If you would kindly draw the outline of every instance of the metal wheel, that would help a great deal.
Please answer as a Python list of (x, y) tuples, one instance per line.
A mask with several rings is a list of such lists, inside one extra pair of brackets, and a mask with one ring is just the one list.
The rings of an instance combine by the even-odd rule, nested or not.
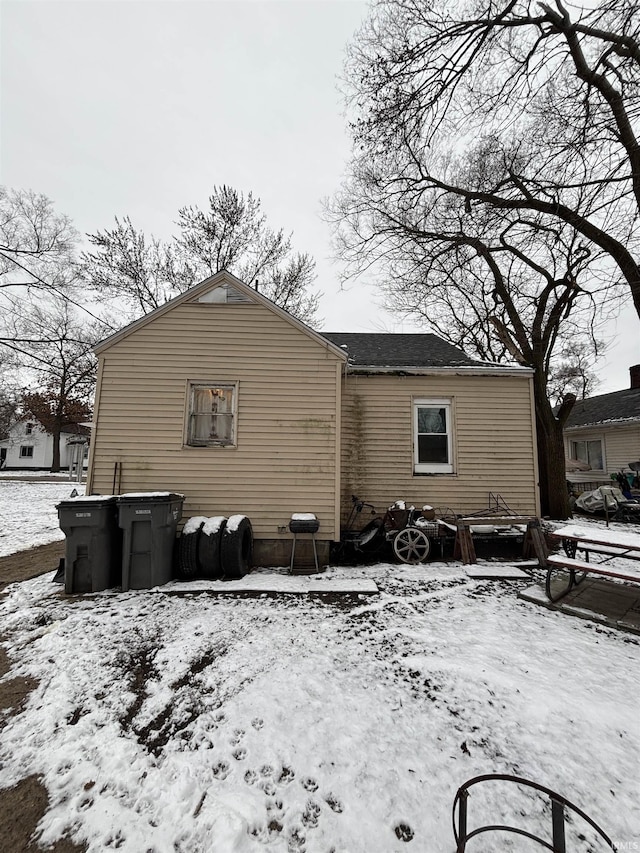
[(420, 529), (413, 527), (407, 527), (400, 531), (395, 537), (393, 541), (393, 549), (396, 556), (401, 562), (412, 564), (417, 564), (424, 561), (430, 553), (430, 542), (427, 536)]

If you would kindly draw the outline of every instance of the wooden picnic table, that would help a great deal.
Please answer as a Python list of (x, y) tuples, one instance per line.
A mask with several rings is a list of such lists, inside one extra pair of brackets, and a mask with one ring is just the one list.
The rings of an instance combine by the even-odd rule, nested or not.
[[(575, 586), (582, 582), (589, 573), (634, 583), (640, 583), (640, 566), (627, 565), (621, 570), (611, 565), (611, 560), (619, 558), (629, 561), (640, 561), (640, 534), (629, 531), (615, 531), (608, 528), (586, 527), (570, 524), (555, 530), (550, 537), (561, 542), (566, 556), (555, 554), (548, 556), (547, 561), (546, 595), (552, 601), (557, 601), (565, 595)], [(552, 579), (554, 573), (562, 572), (569, 575), (566, 582), (553, 590)], [(579, 550), (585, 553), (584, 559), (577, 559), (576, 555)], [(591, 562), (590, 555), (597, 555), (599, 562)]]

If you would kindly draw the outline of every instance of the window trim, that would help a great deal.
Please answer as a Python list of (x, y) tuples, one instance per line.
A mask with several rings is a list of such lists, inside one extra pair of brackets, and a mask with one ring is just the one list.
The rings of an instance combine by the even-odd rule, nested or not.
[[(225, 449), (237, 447), (237, 420), (238, 404), (239, 382), (235, 380), (188, 380), (186, 390), (185, 420), (184, 425), (183, 447), (197, 449), (220, 448)], [(192, 443), (191, 436), (191, 420), (194, 390), (203, 389), (214, 389), (212, 388), (227, 389), (232, 390), (232, 427), (230, 440), (214, 439), (197, 443)]]
[[(455, 469), (453, 432), (454, 434), (454, 403), (453, 398), (420, 397), (412, 399), (413, 469), (413, 475), (430, 474), (455, 474)], [(443, 463), (419, 462), (419, 455), (418, 408), (436, 407), (445, 409), (447, 421), (447, 455), (449, 462)]]
[[(34, 445), (20, 445), (19, 454), (19, 459), (32, 459), (34, 456)], [(31, 453), (23, 452), (24, 451), (29, 451), (30, 449)]]

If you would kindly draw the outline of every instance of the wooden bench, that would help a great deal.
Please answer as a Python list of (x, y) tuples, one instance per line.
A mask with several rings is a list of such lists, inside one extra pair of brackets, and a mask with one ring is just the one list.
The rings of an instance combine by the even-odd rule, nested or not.
[[(561, 541), (567, 556), (553, 554), (546, 558), (547, 575), (545, 589), (548, 598), (554, 602), (565, 596), (572, 588), (582, 582), (588, 574), (592, 574), (633, 583), (640, 583), (640, 567), (634, 572), (635, 567), (625, 570), (619, 570), (610, 565), (611, 559), (640, 560), (640, 535), (626, 531), (616, 532), (609, 529), (583, 529), (570, 525), (559, 529), (551, 534), (552, 538)], [(553, 584), (553, 573), (559, 571), (568, 575), (566, 582), (558, 586)], [(599, 562), (591, 562), (589, 558), (592, 553), (606, 558)], [(574, 558), (578, 549), (585, 552), (586, 558), (582, 560)]]

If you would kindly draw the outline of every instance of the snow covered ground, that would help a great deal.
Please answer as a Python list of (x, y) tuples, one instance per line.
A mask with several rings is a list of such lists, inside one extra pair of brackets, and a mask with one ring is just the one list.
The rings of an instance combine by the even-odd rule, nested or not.
[(30, 476), (24, 472), (4, 472), (0, 473), (0, 557), (34, 546), (65, 538), (59, 527), (56, 504), (69, 497), (74, 489), (79, 494), (84, 494), (85, 485), (68, 481), (68, 475), (47, 475), (49, 482), (18, 480), (18, 476)]
[[(476, 774), (502, 772), (528, 777), (570, 798), (602, 826), (622, 851), (640, 847), (638, 672), (640, 649), (637, 638), (520, 601), (516, 593), (527, 582), (470, 580), (460, 564), (429, 563), (419, 567), (386, 564), (329, 570), (330, 577), (375, 580), (380, 594), (344, 596), (171, 594), (171, 588), (65, 599), (49, 575), (9, 587), (0, 601), (0, 617), (13, 670), (5, 677), (29, 676), (40, 680), (21, 713), (9, 719), (0, 737), (0, 787), (9, 787), (33, 772), (43, 777), (52, 802), (39, 827), (43, 845), (68, 832), (92, 851), (218, 853), (397, 853), (408, 850), (449, 853), (455, 848), (450, 811), (457, 787)], [(549, 837), (551, 824), (549, 804), (497, 782), (475, 790), (469, 801), (470, 825), (508, 822)], [(469, 843), (470, 851), (540, 850), (520, 837), (501, 835)], [(577, 821), (568, 826), (568, 851), (605, 850), (578, 839), (590, 831)]]

